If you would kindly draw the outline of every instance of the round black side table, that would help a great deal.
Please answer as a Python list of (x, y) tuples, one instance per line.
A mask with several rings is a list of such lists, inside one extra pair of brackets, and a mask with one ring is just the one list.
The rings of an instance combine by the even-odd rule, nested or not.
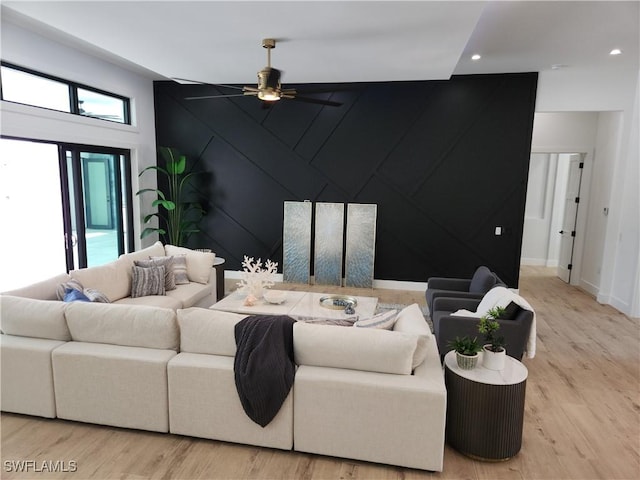
[(500, 371), (489, 370), (482, 366), (482, 352), (477, 367), (471, 370), (462, 370), (457, 366), (455, 351), (450, 351), (444, 358), (445, 381), (447, 392), (446, 441), (454, 448), (464, 454), (477, 459), (492, 461), (508, 460), (521, 450), (526, 384), (528, 373), (527, 369), (522, 363), (507, 355), (504, 369)]
[(225, 295), (225, 280), (224, 267), (225, 259), (221, 257), (216, 256), (214, 260), (213, 266), (216, 272), (216, 301), (220, 301)]

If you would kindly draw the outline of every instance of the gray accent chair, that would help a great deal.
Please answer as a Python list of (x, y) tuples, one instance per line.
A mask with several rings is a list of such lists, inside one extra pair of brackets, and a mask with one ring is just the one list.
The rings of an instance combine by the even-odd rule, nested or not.
[[(476, 311), (481, 299), (437, 297), (434, 301), (433, 310), (431, 314), (435, 336), (441, 358), (450, 350), (448, 343), (456, 337), (470, 336), (470, 338), (477, 337), (480, 341), (483, 335), (478, 332), (479, 317), (452, 316), (451, 314), (457, 310), (464, 309), (471, 311)], [(513, 304), (506, 309), (511, 311), (508, 319), (499, 319), (500, 328), (497, 335), (504, 337), (507, 354), (512, 357), (521, 360), (525, 351), (533, 319), (533, 312), (519, 307)]]
[(428, 279), (427, 289), (425, 293), (427, 305), (430, 312), (433, 310), (433, 300), (438, 297), (480, 299), (491, 289), (496, 286), (506, 286), (504, 282), (493, 272), (487, 266), (480, 266), (476, 270), (471, 278), (432, 277)]

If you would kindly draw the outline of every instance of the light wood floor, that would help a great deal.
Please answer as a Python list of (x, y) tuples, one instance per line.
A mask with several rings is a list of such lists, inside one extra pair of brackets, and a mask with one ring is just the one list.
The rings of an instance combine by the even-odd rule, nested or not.
[[(189, 479), (406, 479), (427, 478), (460, 479), (640, 479), (640, 332), (638, 319), (631, 319), (609, 307), (600, 305), (588, 295), (554, 277), (548, 269), (524, 266), (519, 291), (536, 309), (538, 333), (537, 356), (524, 362), (529, 369), (522, 451), (506, 463), (486, 463), (473, 460), (445, 447), (444, 472), (436, 474), (369, 463), (184, 437), (7, 414), (1, 416), (2, 478)], [(18, 474), (7, 471), (7, 462), (19, 460), (54, 461), (77, 461), (78, 472), (53, 474), (41, 473)], [(375, 290), (374, 294), (384, 303), (424, 302), (422, 293)], [(372, 294), (371, 290), (341, 291), (352, 294)]]

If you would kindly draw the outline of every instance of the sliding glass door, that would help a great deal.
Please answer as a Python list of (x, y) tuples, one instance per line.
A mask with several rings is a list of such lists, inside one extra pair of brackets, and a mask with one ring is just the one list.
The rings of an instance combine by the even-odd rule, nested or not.
[(1, 224), (0, 245), (0, 291), (16, 288), (64, 272), (66, 268), (65, 241), (58, 149), (56, 144), (36, 143), (5, 139), (0, 139), (0, 220)]
[[(2, 155), (0, 178), (0, 213), (4, 232), (15, 231), (16, 235), (0, 235), (0, 260), (2, 267), (0, 291), (30, 283), (67, 270), (100, 265), (117, 259), (120, 254), (133, 250), (131, 203), (131, 187), (128, 151), (109, 148), (38, 142), (1, 138), (0, 143)], [(20, 266), (29, 256), (29, 251), (37, 255), (39, 264), (35, 269), (32, 263), (23, 273)]]

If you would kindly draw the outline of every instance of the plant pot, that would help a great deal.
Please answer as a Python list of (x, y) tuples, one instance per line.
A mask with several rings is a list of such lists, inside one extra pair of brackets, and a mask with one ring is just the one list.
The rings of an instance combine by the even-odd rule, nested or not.
[(483, 348), (483, 358), (482, 365), (487, 369), (499, 371), (504, 369), (505, 363), (506, 351), (503, 347), (500, 352), (494, 352), (489, 349), (489, 345), (485, 345)]
[(456, 358), (458, 367), (464, 370), (470, 370), (476, 367), (479, 355), (476, 353), (472, 355), (466, 355), (456, 352)]

